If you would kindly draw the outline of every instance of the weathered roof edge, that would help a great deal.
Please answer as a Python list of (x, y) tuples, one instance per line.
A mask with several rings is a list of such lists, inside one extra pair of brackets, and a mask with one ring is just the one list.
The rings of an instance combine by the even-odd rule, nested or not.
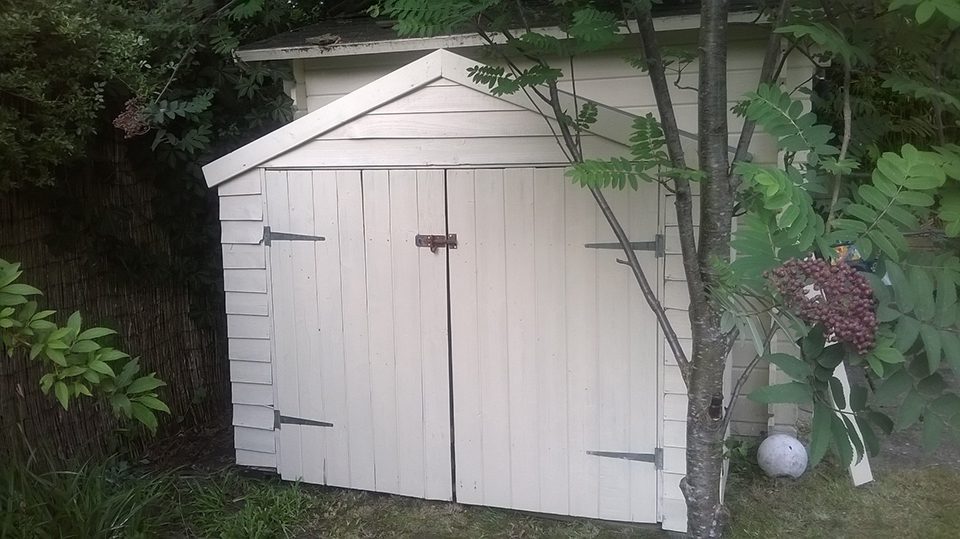
[[(311, 45), (254, 49), (241, 49), (234, 52), (236, 58), (247, 62), (361, 55), (440, 49), (450, 49), (481, 46), (487, 43), (476, 34), (457, 34), (452, 35), (418, 38), (403, 38), (322, 45)], [(700, 28), (700, 14), (658, 17), (654, 19), (654, 26), (657, 31), (672, 31)], [(730, 13), (728, 22), (732, 24), (752, 23), (757, 20), (757, 13), (752, 11)], [(559, 28), (554, 26), (533, 29), (536, 31), (561, 38), (567, 35)], [(635, 21), (630, 21), (620, 32), (624, 34), (637, 33), (638, 29)], [(502, 35), (494, 35), (494, 41), (503, 41)]]

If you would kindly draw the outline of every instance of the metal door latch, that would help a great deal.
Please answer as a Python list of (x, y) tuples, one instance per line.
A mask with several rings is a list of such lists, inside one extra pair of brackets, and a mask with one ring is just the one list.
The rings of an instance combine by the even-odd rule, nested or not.
[(430, 249), (432, 253), (437, 253), (440, 248), (456, 249), (458, 247), (457, 234), (437, 235), (431, 235), (417, 234), (415, 237), (415, 242), (417, 247), (425, 247)]

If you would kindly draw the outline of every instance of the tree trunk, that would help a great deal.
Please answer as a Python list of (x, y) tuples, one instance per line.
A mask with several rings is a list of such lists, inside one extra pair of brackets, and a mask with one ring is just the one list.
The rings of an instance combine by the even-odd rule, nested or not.
[[(693, 341), (687, 422), (687, 474), (682, 485), (688, 508), (688, 534), (693, 537), (720, 537), (725, 521), (720, 495), (723, 437), (722, 424), (723, 380), (728, 338), (720, 328), (720, 313), (706, 295), (691, 298), (690, 312)], [(704, 291), (708, 293), (715, 276), (711, 270), (716, 261), (725, 261), (729, 259), (734, 197), (730, 189), (726, 78), (728, 0), (714, 0), (702, 3), (701, 14), (698, 118), (698, 149), (699, 165), (704, 174), (701, 190), (701, 212), (698, 257)]]

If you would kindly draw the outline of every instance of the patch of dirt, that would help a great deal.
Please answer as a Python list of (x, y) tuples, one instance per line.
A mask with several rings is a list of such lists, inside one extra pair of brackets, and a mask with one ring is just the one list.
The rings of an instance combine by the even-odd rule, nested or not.
[(233, 433), (229, 421), (216, 420), (203, 425), (187, 429), (157, 440), (147, 452), (142, 456), (141, 461), (147, 464), (167, 469), (183, 467), (207, 471), (217, 470), (234, 464)]

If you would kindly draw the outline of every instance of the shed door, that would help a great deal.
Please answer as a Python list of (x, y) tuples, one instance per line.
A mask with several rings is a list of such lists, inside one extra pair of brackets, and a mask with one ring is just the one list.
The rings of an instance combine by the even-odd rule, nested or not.
[[(323, 236), (325, 240), (273, 240), (270, 249), (278, 401), (283, 420), (280, 430), (280, 471), (284, 478), (428, 498), (452, 499), (467, 503), (560, 514), (640, 522), (656, 522), (658, 486), (654, 462), (658, 425), (657, 325), (628, 269), (615, 261), (620, 251), (589, 193), (567, 181), (560, 167), (465, 170), (275, 171), (265, 179), (271, 232)], [(658, 227), (658, 195), (655, 189), (611, 195), (610, 201), (633, 240), (652, 241)], [(457, 249), (416, 247), (416, 234), (442, 235), (458, 234)], [(653, 250), (637, 250), (653, 282), (659, 268)]]
[[(549, 513), (638, 522), (656, 522), (658, 485), (655, 464), (658, 422), (657, 323), (627, 267), (615, 261), (623, 254), (588, 191), (572, 184), (560, 168), (509, 168), (447, 171), (448, 227), (459, 239), (458, 249), (449, 251), (455, 449), (457, 501)], [(634, 242), (653, 241), (658, 227), (658, 195), (655, 185), (636, 192), (612, 192), (607, 198)], [(641, 243), (636, 253), (654, 283), (659, 272), (655, 251)]]
[(279, 410), (280, 474), (286, 479), (435, 499), (452, 499), (449, 403), (446, 258), (414, 246), (417, 232), (444, 233), (444, 171), (269, 171), (266, 178), (267, 210), (271, 236), (270, 249), (277, 401)]

